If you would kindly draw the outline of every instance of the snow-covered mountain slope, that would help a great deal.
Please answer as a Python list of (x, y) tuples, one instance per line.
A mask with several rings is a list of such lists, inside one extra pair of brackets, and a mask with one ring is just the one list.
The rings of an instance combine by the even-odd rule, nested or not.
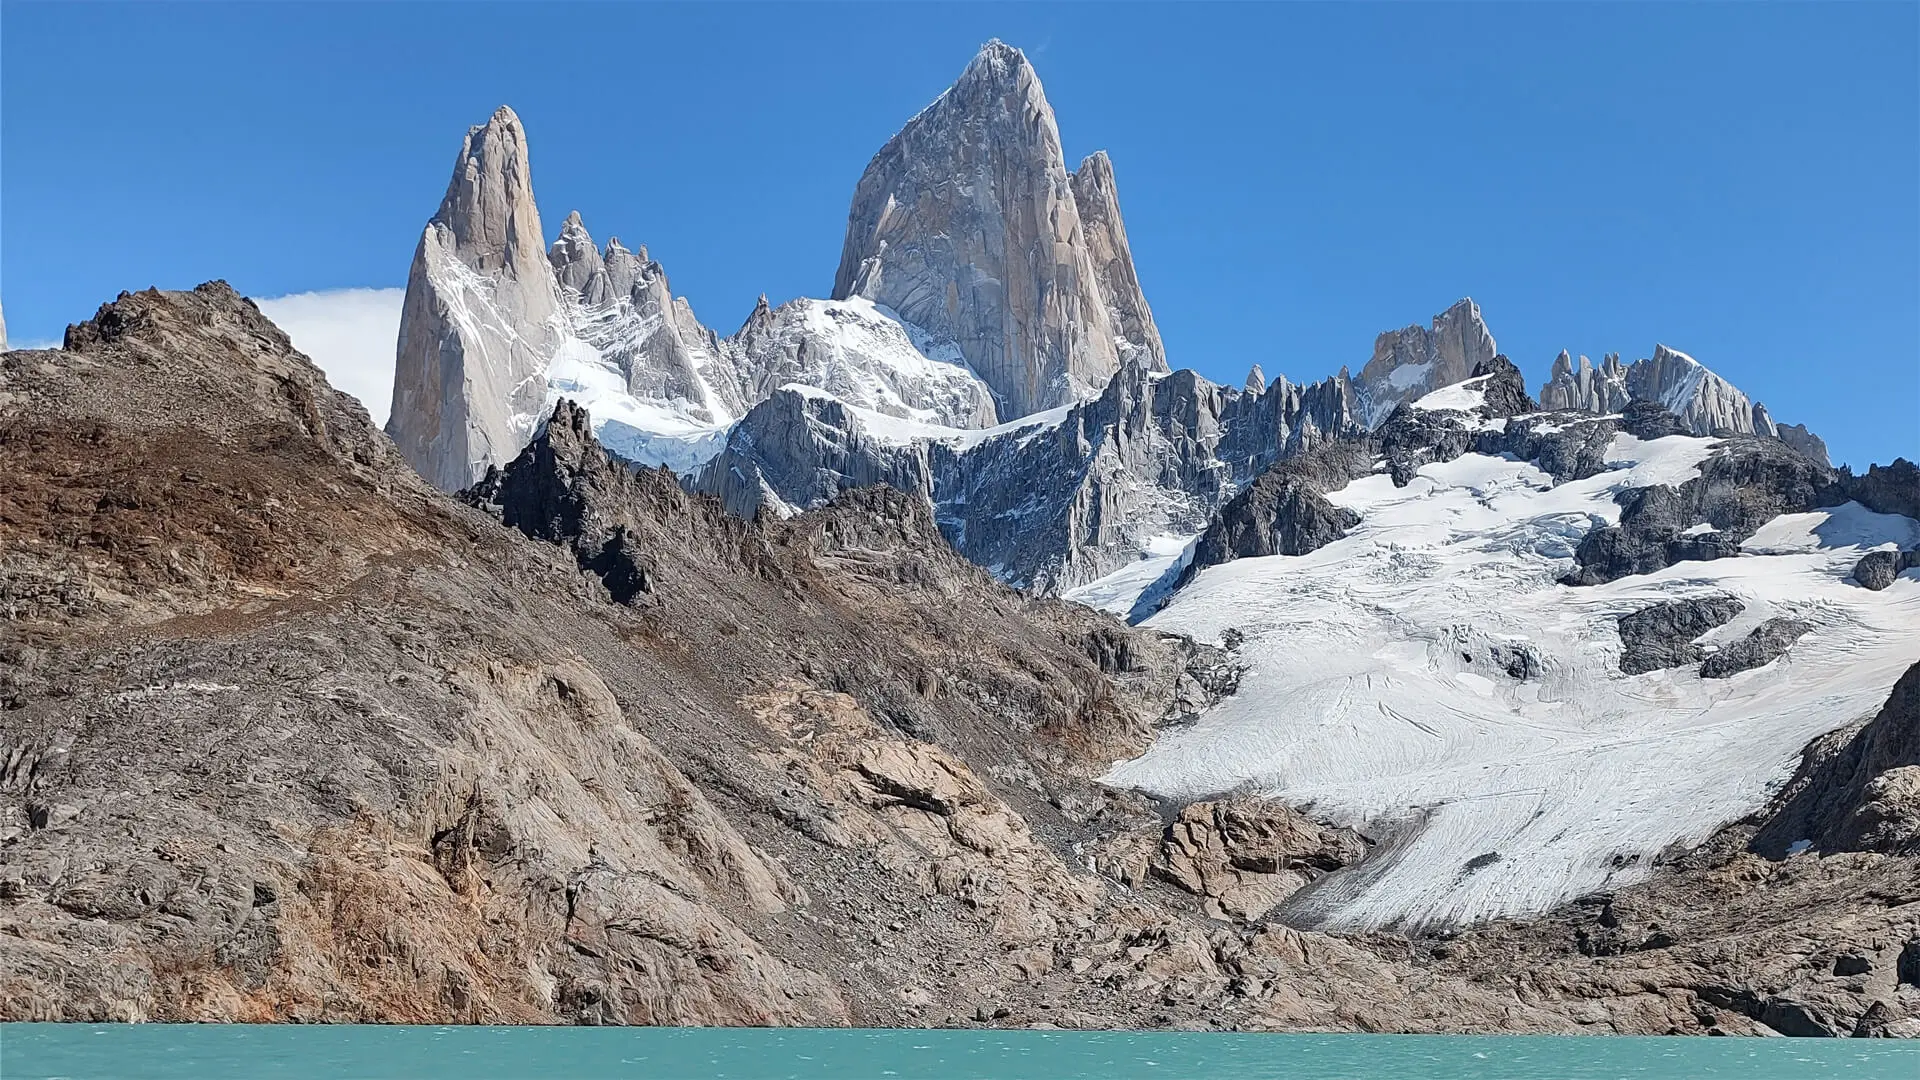
[(503, 107), (488, 124), (470, 131), (447, 195), (416, 255), (401, 321), (392, 432), (411, 462), (439, 487), (459, 488), (519, 451), (560, 397), (587, 405), (604, 444), (634, 463), (690, 473), (721, 452), (731, 426), (782, 386), (798, 384), (832, 394), (853, 408), (935, 428), (991, 428), (999, 422), (994, 391), (966, 362), (958, 346), (902, 321), (894, 312), (861, 295), (842, 300), (801, 299), (770, 309), (764, 297), (737, 334), (724, 339), (700, 322), (685, 298), (674, 296), (662, 264), (611, 239), (602, 250), (576, 213), (569, 214), (552, 246), (541, 253), (526, 139), (517, 117)]
[(754, 402), (781, 386), (797, 384), (824, 391), (863, 411), (944, 428), (987, 428), (999, 423), (991, 389), (968, 365), (955, 344), (937, 340), (885, 307), (858, 296), (842, 300), (797, 299), (769, 310), (764, 297), (740, 331), (726, 343), (740, 374), (744, 396)]
[[(1282, 796), (1337, 820), (1366, 824), (1390, 837), (1367, 863), (1302, 895), (1295, 914), (1345, 928), (1473, 920), (1541, 911), (1578, 894), (1644, 877), (1664, 847), (1694, 841), (1760, 805), (1810, 739), (1874, 712), (1915, 654), (1920, 634), (1920, 580), (1910, 573), (1879, 593), (1848, 580), (1865, 549), (1920, 542), (1920, 522), (1851, 504), (1775, 518), (1746, 540), (1738, 557), (1686, 562), (1589, 588), (1561, 584), (1583, 535), (1622, 516), (1617, 496), (1635, 489), (1686, 483), (1719, 448), (1712, 438), (1611, 436), (1605, 472), (1559, 484), (1533, 463), (1474, 453), (1421, 467), (1404, 488), (1382, 473), (1359, 478), (1328, 496), (1361, 517), (1346, 536), (1306, 555), (1247, 558), (1203, 569), (1147, 624), (1217, 642), (1236, 637), (1247, 670), (1237, 695), (1110, 772), (1105, 781), (1183, 800), (1243, 789)], [(1622, 674), (1622, 615), (1705, 598), (1732, 598), (1739, 613), (1689, 646), (1690, 629), (1663, 644), (1687, 662), (1633, 676)], [(1703, 679), (1698, 661), (1781, 617), (1806, 625), (1782, 656), (1727, 678)]]

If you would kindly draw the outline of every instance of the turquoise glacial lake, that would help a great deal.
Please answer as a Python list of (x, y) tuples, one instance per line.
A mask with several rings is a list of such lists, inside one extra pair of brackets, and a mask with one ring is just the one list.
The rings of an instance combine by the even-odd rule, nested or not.
[(333, 1026), (0, 1025), (0, 1079), (181, 1080), (364, 1078), (368, 1080), (519, 1080), (523, 1078), (724, 1078), (728, 1080), (860, 1080), (891, 1077), (954, 1080), (1559, 1080), (1725, 1077), (1746, 1080), (1811, 1077), (1920, 1079), (1920, 1044), (1871, 1040), (1683, 1038), (1184, 1034), (1009, 1031), (522, 1028)]

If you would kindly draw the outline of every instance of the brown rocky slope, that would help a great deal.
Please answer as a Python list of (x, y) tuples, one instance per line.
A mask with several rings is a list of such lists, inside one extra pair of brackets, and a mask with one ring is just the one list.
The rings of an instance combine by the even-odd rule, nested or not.
[(1743, 851), (1737, 829), (1648, 884), (1523, 925), (1486, 926), (1443, 937), (1346, 939), (1284, 927), (1268, 915), (1290, 892), (1365, 855), (1365, 839), (1256, 799), (1161, 808), (1087, 778), (1233, 685), (1231, 656), (1002, 588), (944, 545), (924, 506), (889, 490), (862, 490), (793, 520), (740, 521), (658, 473), (631, 473), (607, 459), (578, 411), (562, 404), (537, 444), (459, 499), (435, 493), (249, 302), (217, 282), (189, 292), (127, 294), (69, 332), (65, 350), (0, 355), (0, 977), (0, 1018), (786, 1024), (1019, 1024), (1403, 1030), (1912, 1032), (1920, 1027), (1920, 859), (1865, 851), (1769, 860)]

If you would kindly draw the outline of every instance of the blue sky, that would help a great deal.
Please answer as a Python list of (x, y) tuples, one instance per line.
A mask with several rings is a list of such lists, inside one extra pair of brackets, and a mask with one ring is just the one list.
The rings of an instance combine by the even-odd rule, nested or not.
[(1300, 381), (1366, 361), (1376, 332), (1426, 319), (1463, 294), (1478, 299), (1499, 342), (1538, 386), (1557, 351), (1649, 356), (1656, 340), (1694, 354), (1790, 421), (1807, 421), (1853, 464), (1920, 454), (1920, 12), (1914, 4), (939, 6), (215, 4), (44, 4), (8, 0), (0, 14), (0, 293), (13, 341), (52, 338), (120, 290), (224, 277), (252, 296), (402, 286), (420, 228), (438, 203), (463, 131), (506, 102), (529, 129), (535, 189), (550, 239), (568, 209), (579, 209), (596, 238), (647, 244), (706, 323), (730, 333), (763, 291), (776, 301), (830, 290), (852, 187), (873, 150), (957, 75), (980, 42), (996, 35), (1028, 51), (1055, 107), (1069, 158), (1109, 149), (1140, 274), (1175, 364), (1236, 383), (1252, 362)]

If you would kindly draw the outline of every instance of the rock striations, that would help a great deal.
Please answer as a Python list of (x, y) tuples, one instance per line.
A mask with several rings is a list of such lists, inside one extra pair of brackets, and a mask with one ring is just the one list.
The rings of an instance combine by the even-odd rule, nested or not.
[(1397, 331), (1382, 333), (1376, 340), (1373, 356), (1360, 372), (1357, 389), (1362, 418), (1370, 429), (1381, 425), (1397, 405), (1467, 379), (1477, 367), (1496, 356), (1497, 347), (1476, 303), (1464, 298), (1433, 319), (1429, 327), (1411, 325)]
[(953, 342), (967, 362), (993, 389), (1005, 418), (1020, 416), (1094, 396), (1105, 386), (1126, 354), (1138, 352), (1145, 367), (1166, 370), (1164, 351), (1133, 268), (1108, 160), (1100, 153), (1069, 174), (1053, 113), (1033, 67), (1021, 51), (995, 40), (984, 47), (950, 89), (917, 115), (875, 155), (855, 189), (833, 297), (866, 297), (941, 340)]
[(453, 176), (439, 209), (422, 234), (410, 270), (398, 340), (390, 434), (417, 471), (443, 489), (461, 488), (481, 475), (489, 463), (510, 458), (531, 435), (545, 393), (544, 372), (561, 338), (558, 306), (532, 190), (526, 137), (517, 115), (503, 105), (485, 125), (470, 128), (455, 163)]

